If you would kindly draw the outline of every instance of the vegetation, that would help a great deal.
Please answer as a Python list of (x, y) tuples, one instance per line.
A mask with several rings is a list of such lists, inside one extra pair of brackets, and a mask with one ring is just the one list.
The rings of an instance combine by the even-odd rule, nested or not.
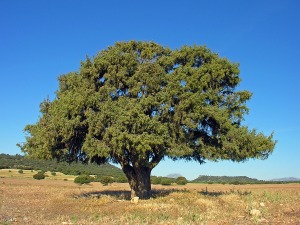
[(162, 178), (160, 183), (163, 185), (171, 185), (173, 183), (174, 179), (170, 178), (163, 178), (165, 177)]
[[(300, 184), (266, 185), (241, 185), (237, 186), (214, 184), (210, 185), (204, 184), (189, 184), (185, 186), (155, 186), (151, 200), (140, 200), (137, 205), (130, 202), (130, 189), (127, 184), (116, 184), (108, 186), (103, 186), (99, 183), (93, 183), (79, 187), (72, 182), (64, 182), (56, 180), (41, 182), (33, 180), (12, 179), (8, 178), (1, 180), (0, 187), (4, 194), (1, 197), (1, 209), (0, 224), (72, 224), (76, 225), (83, 224), (103, 224), (107, 225), (126, 224), (160, 225), (165, 224), (181, 225), (186, 224), (192, 225), (209, 224), (243, 224), (248, 225), (253, 224), (289, 224), (293, 225), (300, 224)], [(17, 218), (18, 222), (9, 222), (9, 218)], [(259, 214), (251, 214), (251, 210), (257, 210)]]
[(251, 92), (236, 89), (240, 82), (238, 65), (218, 56), (205, 47), (199, 46), (184, 46), (180, 49), (172, 50), (151, 42), (130, 41), (117, 43), (113, 46), (101, 52), (92, 59), (88, 58), (82, 63), (79, 71), (70, 73), (59, 77), (59, 88), (53, 101), (47, 99), (40, 104), (41, 117), (37, 123), (25, 126), (26, 142), (18, 145), (22, 151), (31, 157), (45, 159), (56, 159), (69, 162), (75, 161), (103, 163), (109, 160), (119, 163), (129, 182), (132, 192), (132, 196), (138, 196), (142, 199), (148, 199), (151, 195), (151, 186), (150, 177), (152, 169), (166, 156), (174, 160), (183, 159), (197, 161), (201, 164), (207, 160), (223, 160), (244, 161), (249, 158), (266, 159), (273, 150), (275, 145), (272, 135), (266, 136), (241, 124), (245, 114), (249, 113), (245, 103), (251, 98)]
[(94, 178), (88, 175), (80, 175), (74, 179), (74, 183), (81, 184), (86, 184), (94, 181)]
[(186, 185), (188, 182), (186, 178), (181, 176), (181, 177), (176, 178), (175, 182), (177, 183), (175, 184), (182, 185)]
[(67, 175), (79, 175), (83, 174), (87, 175), (110, 176), (114, 177), (120, 180), (126, 178), (123, 172), (118, 168), (112, 165), (108, 164), (103, 164), (99, 165), (95, 164), (84, 164), (79, 162), (77, 163), (58, 162), (55, 160), (37, 160), (26, 157), (19, 155), (14, 155), (16, 156), (5, 154), (0, 154), (0, 169), (5, 169), (36, 170), (40, 170), (45, 172), (48, 171), (52, 171), (52, 177), (55, 172), (59, 172), (63, 173)]
[(98, 181), (104, 185), (105, 186), (109, 184), (114, 182), (115, 180), (113, 177), (109, 176), (99, 176), (101, 177), (97, 177), (96, 181)]
[(33, 178), (38, 180), (45, 179), (45, 174), (40, 172), (36, 173), (38, 174), (33, 175)]
[(245, 184), (274, 184), (293, 183), (300, 183), (299, 181), (285, 181), (287, 182), (281, 181), (271, 181), (259, 180), (254, 178), (250, 178), (246, 176), (212, 176), (200, 175), (199, 177), (189, 182), (194, 183), (198, 183), (217, 184), (232, 184), (236, 185)]

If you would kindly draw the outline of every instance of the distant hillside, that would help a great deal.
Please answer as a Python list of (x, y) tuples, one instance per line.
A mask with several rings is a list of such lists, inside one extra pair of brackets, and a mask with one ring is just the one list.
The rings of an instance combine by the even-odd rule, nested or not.
[(171, 178), (175, 178), (182, 177), (182, 175), (178, 173), (172, 173), (174, 174), (170, 174), (165, 177)]
[(191, 182), (196, 183), (225, 183), (240, 184), (244, 184), (258, 183), (263, 182), (257, 179), (251, 178), (250, 178), (246, 176), (212, 176), (200, 175), (199, 177), (191, 181)]
[(272, 181), (276, 181), (291, 182), (295, 182), (300, 181), (300, 178), (290, 177), (286, 177), (282, 178), (278, 178), (270, 180)]
[(116, 178), (125, 178), (125, 175), (122, 170), (108, 163), (100, 165), (93, 164), (71, 163), (62, 162), (58, 162), (54, 160), (36, 160), (30, 159), (20, 155), (16, 155), (0, 154), (0, 169), (17, 169), (38, 170), (58, 172), (61, 172), (67, 175), (78, 175), (82, 174), (91, 175), (108, 176), (112, 176)]

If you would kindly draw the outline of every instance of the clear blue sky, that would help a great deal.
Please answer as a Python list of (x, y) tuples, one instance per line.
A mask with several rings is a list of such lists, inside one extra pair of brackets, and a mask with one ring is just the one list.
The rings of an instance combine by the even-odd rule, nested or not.
[(53, 99), (58, 86), (57, 77), (62, 74), (77, 70), (86, 55), (93, 56), (100, 50), (104, 49), (118, 41), (139, 40), (153, 41), (173, 49), (185, 45), (205, 45), (221, 56), (240, 63), (241, 76), (243, 80), (239, 88), (249, 90), (255, 94), (248, 104), (251, 113), (246, 117), (245, 124), (268, 135), (274, 130), (278, 143), (274, 152), (266, 161), (250, 160), (244, 163), (220, 162), (216, 163), (208, 162), (203, 165), (181, 161), (174, 162), (165, 160), (153, 170), (153, 175), (167, 175), (171, 173), (179, 173), (192, 180), (200, 175), (244, 175), (261, 179), (267, 179), (290, 176), (300, 177), (300, 91), (300, 0), (253, 0), (249, 1), (231, 0), (226, 1), (220, 0), (204, 1), (200, 0), (170, 1), (146, 1), (130, 0), (126, 1), (58, 0), (45, 1), (37, 0), (0, 0), (0, 100), (1, 104), (0, 153), (21, 154), (20, 150), (16, 147), (16, 143), (25, 141), (23, 129), (26, 124), (35, 123), (38, 119), (40, 102), (48, 96)]

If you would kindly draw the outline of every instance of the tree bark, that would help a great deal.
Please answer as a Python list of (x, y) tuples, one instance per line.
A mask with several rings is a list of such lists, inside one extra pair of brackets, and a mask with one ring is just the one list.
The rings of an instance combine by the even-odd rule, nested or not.
[(127, 165), (122, 168), (124, 172), (128, 179), (131, 190), (131, 198), (135, 197), (139, 197), (141, 199), (149, 199), (151, 196), (151, 183), (150, 178), (151, 172), (151, 168), (147, 167), (134, 167)]

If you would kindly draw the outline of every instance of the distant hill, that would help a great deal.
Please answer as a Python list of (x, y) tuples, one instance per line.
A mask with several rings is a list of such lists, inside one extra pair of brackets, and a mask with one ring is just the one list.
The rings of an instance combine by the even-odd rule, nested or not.
[(282, 178), (278, 178), (270, 180), (272, 181), (278, 181), (289, 182), (293, 182), (300, 181), (300, 178), (290, 177), (286, 177)]
[(67, 175), (79, 175), (83, 174), (88, 175), (111, 176), (118, 178), (125, 178), (125, 175), (122, 170), (112, 165), (107, 163), (99, 165), (93, 164), (72, 163), (62, 162), (58, 162), (54, 160), (35, 160), (27, 158), (21, 155), (16, 155), (0, 154), (0, 169), (18, 169), (35, 170), (50, 171), (57, 172), (61, 172)]
[(263, 182), (259, 180), (254, 178), (250, 178), (246, 176), (214, 176), (200, 175), (199, 177), (191, 181), (191, 182), (196, 183), (225, 183), (240, 184), (244, 184), (258, 183)]
[(165, 177), (171, 178), (175, 178), (182, 177), (182, 175), (178, 173), (172, 173), (174, 174), (170, 174)]

